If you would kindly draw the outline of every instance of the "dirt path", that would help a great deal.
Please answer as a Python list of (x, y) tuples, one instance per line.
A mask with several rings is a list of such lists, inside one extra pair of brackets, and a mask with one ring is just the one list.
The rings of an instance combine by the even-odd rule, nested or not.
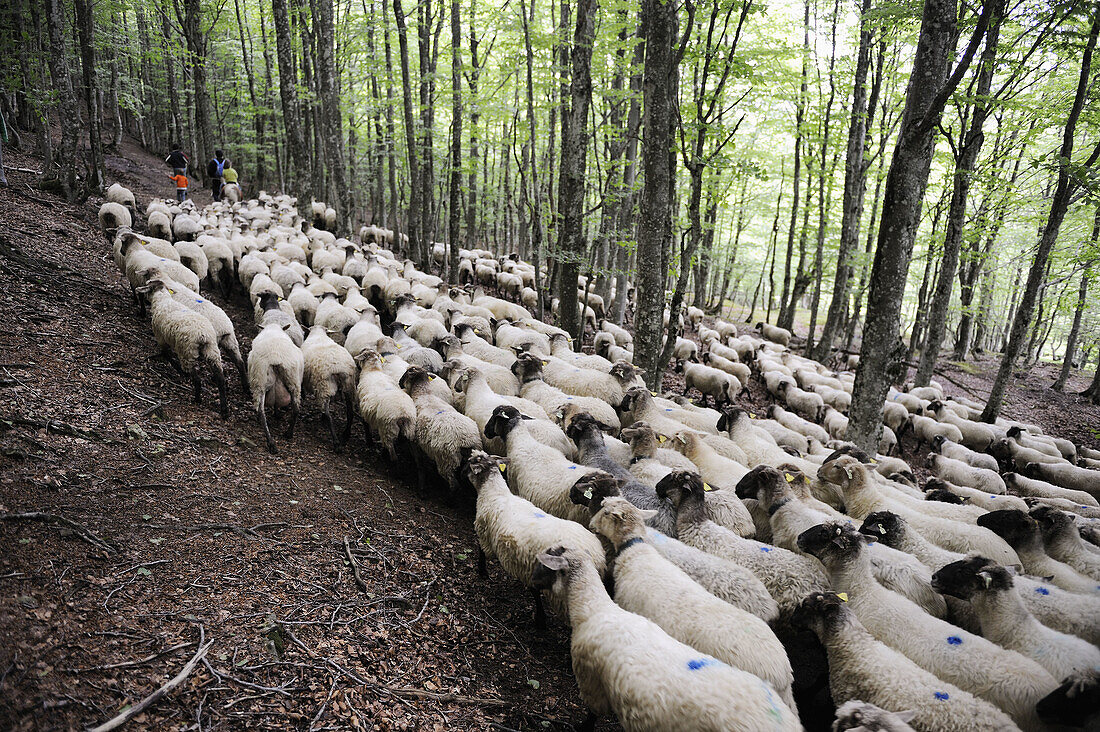
[[(79, 729), (108, 720), (174, 677), (197, 651), (200, 637), (212, 642), (205, 658), (175, 692), (130, 722), (128, 729), (169, 730), (198, 729), (567, 729), (584, 718), (569, 665), (567, 630), (557, 620), (542, 634), (532, 630), (532, 602), (521, 586), (491, 563), (489, 581), (477, 578), (471, 504), (450, 507), (439, 494), (420, 499), (407, 480), (364, 446), (359, 428), (344, 455), (334, 455), (312, 407), (295, 439), (273, 457), (262, 451), (263, 437), (230, 369), (231, 417), (223, 423), (210, 403), (197, 407), (171, 367), (157, 356), (149, 324), (139, 318), (95, 223), (96, 200), (75, 208), (23, 185), (31, 176), (9, 174), (13, 189), (0, 190), (0, 365), (0, 513), (44, 512), (77, 522), (112, 547), (110, 553), (82, 540), (65, 526), (20, 520), (0, 524), (0, 730)], [(136, 190), (143, 206), (150, 192), (165, 196), (158, 161), (132, 148), (109, 160), (110, 174)], [(244, 298), (227, 306), (246, 350), (254, 329)], [(360, 566), (365, 589), (357, 589), (344, 540)], [(37, 169), (36, 160), (7, 153), (8, 165)]]

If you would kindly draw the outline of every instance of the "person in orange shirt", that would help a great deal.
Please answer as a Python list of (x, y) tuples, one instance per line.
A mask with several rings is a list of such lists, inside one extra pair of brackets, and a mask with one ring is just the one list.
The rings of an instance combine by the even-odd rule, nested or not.
[(176, 188), (177, 200), (181, 202), (187, 199), (188, 180), (186, 175), (182, 171), (178, 171), (168, 177), (176, 183)]

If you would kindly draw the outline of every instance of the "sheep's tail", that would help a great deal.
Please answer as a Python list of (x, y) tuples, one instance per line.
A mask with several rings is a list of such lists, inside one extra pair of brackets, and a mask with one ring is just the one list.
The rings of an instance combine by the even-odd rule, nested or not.
[(404, 437), (405, 439), (412, 440), (414, 433), (414, 425), (413, 421), (407, 417), (401, 417), (395, 420), (395, 424), (398, 436)]

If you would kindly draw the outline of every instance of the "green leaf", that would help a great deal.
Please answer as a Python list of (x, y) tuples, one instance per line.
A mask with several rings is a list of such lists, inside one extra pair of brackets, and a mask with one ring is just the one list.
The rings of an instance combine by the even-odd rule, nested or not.
[(527, 679), (527, 684), (535, 690), (539, 690), (540, 686), (540, 682), (538, 680), (531, 678)]

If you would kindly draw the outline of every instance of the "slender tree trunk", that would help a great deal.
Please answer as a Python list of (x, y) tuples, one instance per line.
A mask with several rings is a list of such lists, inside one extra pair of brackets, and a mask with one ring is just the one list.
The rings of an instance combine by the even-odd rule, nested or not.
[[(530, 209), (530, 224), (534, 262), (536, 290), (538, 294), (538, 303), (537, 314), (540, 319), (545, 319), (544, 294), (541, 269), (543, 233), (542, 208), (542, 193), (538, 182), (539, 178), (535, 161), (536, 119), (535, 115), (533, 83), (533, 56), (530, 35), (531, 20), (527, 15), (527, 8), (524, 0), (520, 0), (523, 25), (526, 56), (526, 102), (529, 133), (524, 161), (525, 177), (530, 177), (530, 195), (528, 199), (528, 184), (524, 180), (524, 194)], [(532, 0), (530, 16), (534, 17), (534, 6)]]
[(579, 348), (584, 331), (584, 307), (578, 319), (577, 282), (586, 249), (583, 230), (586, 162), (587, 158), (587, 123), (592, 94), (591, 63), (596, 14), (599, 10), (598, 0), (578, 0), (576, 10), (576, 23), (570, 57), (572, 71), (569, 92), (569, 106), (562, 111), (563, 129), (559, 183), (559, 213), (561, 217), (558, 248), (561, 261), (561, 273), (559, 293), (559, 314), (562, 325), (574, 338), (575, 347)]
[[(645, 43), (640, 39), (635, 45), (632, 66), (634, 70), (630, 80), (630, 105), (627, 116), (626, 144), (622, 190), (623, 196), (618, 205), (619, 215), (615, 229), (617, 240), (634, 232), (636, 226), (635, 209), (636, 195), (634, 189), (637, 172), (638, 141), (642, 118), (641, 109), (643, 83), (642, 62), (644, 57)], [(619, 245), (616, 249), (616, 298), (612, 318), (616, 324), (622, 325), (625, 317), (628, 297), (628, 284), (627, 273), (630, 257), (625, 247)]]
[[(999, 415), (1004, 394), (1029, 324), (1041, 283), (1045, 276), (1049, 255), (1055, 244), (1075, 186), (1070, 176), (1076, 125), (1086, 98), (1090, 78), (1092, 57), (1100, 30), (1100, 2), (1092, 5), (1092, 22), (1082, 61), (1076, 95), (1065, 125), (1062, 145), (1059, 155), (1058, 180), (1052, 200), (1047, 222), (1043, 230), (1022, 298), (1017, 309), (1008, 343), (982, 417), (984, 422), (994, 422)], [(1095, 162), (1100, 150), (1099, 144), (1084, 165), (1087, 170)]]
[(80, 122), (76, 97), (73, 87), (66, 50), (65, 29), (65, 9), (61, 0), (45, 0), (46, 15), (49, 37), (49, 64), (53, 87), (57, 92), (57, 112), (61, 129), (61, 139), (56, 158), (57, 166), (57, 181), (64, 196), (71, 201), (76, 199), (78, 192), (78, 182), (76, 164)]
[(871, 277), (862, 349), (853, 392), (848, 438), (862, 449), (874, 453), (881, 432), (883, 404), (890, 384), (895, 378), (905, 349), (899, 338), (900, 313), (912, 251), (933, 154), (933, 136), (945, 103), (964, 73), (988, 24), (988, 8), (984, 8), (974, 35), (955, 72), (947, 77), (956, 39), (956, 4), (954, 0), (926, 0), (914, 64), (907, 91), (905, 110), (885, 186), (882, 219)]
[(309, 210), (308, 191), (310, 168), (301, 121), (297, 91), (298, 83), (286, 0), (272, 0), (272, 4), (279, 72), (279, 85), (285, 135), (289, 161), (288, 187), (298, 199), (298, 207), (305, 217)]
[[(422, 262), (426, 258), (422, 249), (430, 249), (422, 241), (424, 220), (421, 198), (422, 193), (421, 180), (420, 149), (418, 143), (418, 133), (413, 111), (411, 78), (409, 64), (409, 54), (405, 15), (402, 8), (401, 0), (392, 0), (398, 33), (403, 95), (403, 106), (410, 185), (410, 201), (408, 209), (408, 233), (410, 254), (415, 261)], [(430, 259), (430, 250), (427, 255)]]
[(780, 309), (777, 321), (778, 326), (790, 330), (793, 325), (796, 298), (792, 295), (791, 269), (799, 203), (799, 193), (801, 166), (803, 121), (805, 114), (810, 46), (809, 34), (810, 0), (806, 0), (804, 8), (804, 37), (800, 88), (796, 106), (792, 203), (784, 269), (783, 289), (780, 299)]
[(207, 38), (201, 26), (202, 18), (201, 0), (184, 0), (184, 11), (183, 26), (190, 64), (194, 96), (195, 124), (198, 135), (198, 168), (205, 181), (205, 161), (211, 158), (213, 153), (213, 124), (209, 91), (207, 87)]
[(476, 32), (476, 0), (471, 0), (470, 9), (469, 34), (471, 68), (468, 76), (470, 133), (470, 166), (467, 179), (466, 234), (466, 246), (473, 249), (480, 240), (479, 234), (480, 218), (477, 179), (478, 170), (485, 172), (484, 167), (480, 162), (479, 137), (480, 109), (478, 94), (480, 73), (486, 59), (478, 56), (479, 38)]
[(1090, 385), (1081, 395), (1086, 397), (1094, 404), (1100, 404), (1100, 356), (1098, 356), (1097, 367)]
[(349, 219), (351, 211), (350, 192), (346, 174), (347, 168), (340, 105), (339, 81), (335, 61), (335, 26), (332, 0), (312, 0), (313, 29), (316, 35), (316, 70), (317, 84), (321, 100), (321, 115), (327, 172), (336, 194), (329, 203), (336, 211), (336, 236), (346, 236), (349, 232)]
[(95, 20), (92, 6), (88, 0), (74, 0), (76, 13), (85, 101), (85, 108), (88, 124), (89, 148), (85, 186), (90, 193), (102, 191), (104, 184), (103, 180), (104, 160), (102, 137), (102, 115), (99, 100), (99, 89), (95, 48)]
[[(1087, 302), (1087, 296), (1089, 284), (1089, 265), (1087, 264), (1082, 268), (1078, 300), (1071, 329), (1067, 339), (1062, 368), (1059, 375), (1052, 388), (1057, 391), (1063, 391), (1072, 370), (1083, 313)], [(1094, 220), (1091, 241), (1094, 248), (1100, 235), (1100, 206), (1098, 206)]]
[(459, 0), (451, 0), (452, 80), (452, 118), (451, 141), (451, 160), (448, 223), (448, 234), (449, 256), (447, 264), (447, 278), (453, 284), (457, 284), (461, 220), (460, 216), (462, 147), (461, 29), (459, 12), (460, 4)]
[[(254, 111), (253, 124), (257, 148), (262, 150), (265, 137), (266, 114), (263, 113), (256, 90), (255, 79), (252, 63), (251, 43), (246, 44), (245, 33), (246, 28), (241, 11), (241, 0), (234, 0), (234, 7), (237, 19), (241, 56), (245, 68), (249, 93), (249, 98)], [(261, 153), (255, 156), (253, 179), (257, 187), (263, 187), (266, 179), (265, 160), (265, 155)]]
[(660, 357), (664, 304), (664, 254), (673, 245), (671, 184), (674, 174), (674, 158), (671, 150), (673, 125), (675, 121), (674, 104), (678, 82), (678, 60), (676, 50), (678, 20), (676, 4), (661, 0), (642, 0), (642, 24), (645, 36), (645, 58), (643, 92), (644, 126), (643, 149), (644, 184), (638, 225), (637, 266), (637, 306), (634, 341), (634, 364), (640, 369), (649, 388), (655, 390), (661, 387)]
[[(390, 221), (386, 224), (395, 234), (394, 247), (403, 253), (406, 249), (401, 240), (402, 231), (398, 213), (400, 206), (396, 182), (397, 161), (396, 156), (396, 144), (397, 140), (394, 119), (393, 68), (389, 26), (388, 22), (383, 22), (386, 71), (386, 94), (387, 102), (385, 107), (386, 131), (387, 179), (389, 191)], [(384, 18), (388, 14), (386, 0), (383, 0), (382, 14)]]

